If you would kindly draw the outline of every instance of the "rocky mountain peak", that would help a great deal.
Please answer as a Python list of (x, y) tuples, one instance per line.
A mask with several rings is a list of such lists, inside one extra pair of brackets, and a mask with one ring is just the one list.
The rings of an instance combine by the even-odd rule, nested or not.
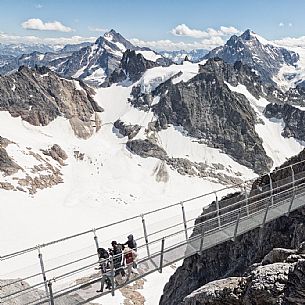
[(140, 53), (138, 53), (134, 50), (127, 49), (124, 53), (121, 62), (120, 67), (115, 70), (111, 75), (109, 79), (109, 84), (119, 82), (128, 79), (133, 82), (134, 82), (140, 79), (144, 72), (148, 69), (158, 66), (159, 64), (155, 62), (148, 60)]
[(106, 45), (113, 47), (113, 45), (114, 45), (124, 52), (126, 49), (130, 49), (133, 50), (137, 48), (127, 40), (119, 33), (117, 32), (113, 29), (112, 29), (108, 32), (107, 32), (102, 36), (97, 39), (95, 43), (96, 44), (103, 47)]
[(240, 39), (241, 38), (244, 40), (250, 40), (257, 39), (255, 35), (254, 35), (255, 33), (249, 29), (248, 28), (245, 32), (240, 35)]
[(205, 57), (207, 59), (217, 57), (221, 58), (226, 62), (233, 64), (237, 61), (240, 61), (244, 64), (248, 65), (260, 75), (264, 83), (275, 85), (273, 78), (279, 71), (283, 65), (294, 65), (299, 59), (299, 54), (281, 47), (275, 46), (249, 29), (239, 36), (233, 35), (224, 46), (219, 47), (209, 52)]

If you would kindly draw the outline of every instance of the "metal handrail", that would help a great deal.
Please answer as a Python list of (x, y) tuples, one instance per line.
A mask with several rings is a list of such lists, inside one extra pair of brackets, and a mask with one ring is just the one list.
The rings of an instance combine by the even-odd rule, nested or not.
[[(180, 235), (187, 230), (193, 230), (205, 227), (204, 235), (208, 236), (218, 230), (223, 229), (235, 223), (237, 218), (241, 221), (263, 212), (269, 205), (268, 200), (272, 198), (273, 207), (281, 205), (292, 197), (290, 193), (298, 195), (305, 193), (304, 184), (305, 177), (301, 177), (296, 180), (293, 175), (293, 180), (281, 185), (281, 181), (285, 181), (290, 177), (286, 177), (277, 182), (276, 188), (270, 177), (270, 189), (255, 193), (250, 197), (242, 198), (243, 194), (240, 192), (241, 200), (234, 201), (234, 197), (225, 199), (229, 204), (217, 209), (203, 214), (196, 218), (186, 220), (167, 227), (145, 235), (146, 242), (137, 249), (142, 249), (172, 238), (172, 237)], [(147, 238), (152, 236), (177, 227), (194, 220), (212, 216), (212, 217), (192, 226), (185, 226), (185, 228), (174, 232), (163, 237), (148, 242)], [(90, 269), (99, 262), (95, 262), (77, 269), (57, 275), (54, 279), (59, 280), (69, 277), (74, 274)], [(200, 232), (188, 238), (186, 233), (186, 239), (163, 249), (165, 253), (170, 252), (172, 248), (189, 243), (200, 238)], [(45, 273), (60, 269), (92, 257), (97, 253), (69, 262), (48, 270)], [(45, 285), (45, 282), (41, 282), (21, 291), (14, 292), (3, 297), (7, 298), (10, 297), (12, 298), (21, 292), (25, 292), (34, 288)], [(204, 195), (195, 197), (186, 201), (182, 202), (144, 214), (141, 217), (145, 215), (171, 207), (200, 198), (207, 195), (216, 194), (216, 192), (212, 192)], [(161, 254), (159, 250), (144, 257), (139, 262), (147, 261)], [(250, 214), (241, 215), (241, 211), (246, 208), (251, 210)], [(23, 279), (28, 279), (43, 274), (39, 273)], [(98, 230), (93, 228), (92, 230), (81, 233), (81, 235)], [(213, 224), (219, 217), (220, 223)], [(294, 164), (293, 166), (300, 163), (304, 163), (305, 161), (301, 161)], [(135, 216), (126, 220), (138, 218), (139, 216)], [(277, 170), (289, 168), (292, 166), (288, 166)], [(298, 189), (304, 192), (297, 194)], [(58, 290), (54, 295), (57, 297)], [(78, 233), (72, 236), (79, 236)], [(11, 282), (4, 287), (11, 285)], [(229, 203), (231, 199), (234, 203)], [(19, 280), (12, 283), (23, 281)], [(95, 279), (96, 282), (101, 279)], [(19, 250), (18, 255), (22, 252)], [(214, 215), (217, 211), (217, 216)], [(65, 240), (63, 239), (54, 242)], [(234, 189), (236, 187), (229, 187)], [(274, 200), (276, 198), (281, 200)], [(237, 232), (233, 234), (235, 236)], [(62, 289), (67, 290), (68, 288)], [(109, 225), (103, 227), (111, 226)]]
[[(94, 229), (89, 230), (72, 235), (56, 240), (39, 245), (40, 249), (41, 248), (48, 246), (61, 242), (74, 238), (100, 230), (118, 224), (139, 218), (143, 215), (145, 216), (154, 213), (176, 206), (182, 203), (185, 203), (214, 194), (215, 192), (219, 192), (230, 189), (242, 186), (246, 183), (256, 180), (258, 178), (254, 178), (243, 182), (235, 184), (232, 186), (221, 188), (216, 191), (209, 192), (201, 195), (184, 200), (161, 208), (149, 211), (145, 213), (121, 220), (110, 224), (104, 225)], [(36, 250), (38, 246), (32, 247), (22, 250), (1, 256), (0, 255), (0, 259), (3, 260), (27, 253)], [(273, 172), (274, 173), (278, 171), (290, 168), (305, 162), (305, 160), (303, 160), (290, 165), (280, 168), (276, 168)], [(262, 175), (262, 177), (266, 175)]]

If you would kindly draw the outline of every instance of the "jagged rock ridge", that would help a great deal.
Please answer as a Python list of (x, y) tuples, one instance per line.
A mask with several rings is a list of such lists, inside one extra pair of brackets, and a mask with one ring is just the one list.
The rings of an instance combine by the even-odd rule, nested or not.
[[(227, 65), (222, 61), (217, 59), (215, 60), (210, 60), (200, 69), (199, 74), (187, 82), (180, 82), (174, 85), (170, 80), (161, 85), (155, 90), (154, 95), (159, 95), (160, 99), (159, 103), (153, 107), (153, 111), (158, 115), (160, 128), (166, 128), (167, 124), (172, 124), (177, 126), (181, 126), (193, 137), (205, 140), (208, 144), (221, 149), (237, 160), (242, 164), (254, 169), (256, 172), (261, 173), (270, 167), (272, 163), (262, 146), (262, 141), (255, 131), (256, 115), (248, 101), (243, 95), (232, 92), (225, 83), (225, 81), (234, 82), (242, 82), (251, 81), (251, 78), (248, 79), (246, 74), (242, 74), (235, 66)], [(244, 75), (244, 81), (241, 80)]]
[[(101, 112), (102, 108), (98, 106), (92, 97), (94, 92), (84, 84), (80, 82), (61, 78), (56, 74), (47, 68), (43, 67), (38, 67), (32, 70), (24, 66), (16, 72), (12, 74), (0, 77), (0, 111), (9, 111), (10, 114), (15, 117), (19, 116), (24, 120), (33, 125), (47, 125), (58, 116), (62, 116), (70, 120), (71, 125), (78, 136), (86, 138), (92, 134), (93, 130), (92, 118), (96, 112)], [(98, 117), (93, 119), (97, 121)], [(89, 128), (92, 131), (88, 132)]]
[(284, 48), (275, 46), (266, 42), (263, 43), (259, 40), (263, 40), (259, 36), (250, 30), (246, 30), (243, 34), (239, 36), (233, 35), (224, 46), (221, 46), (209, 52), (205, 57), (206, 59), (218, 57), (229, 63), (233, 64), (237, 61), (240, 61), (248, 65), (252, 68), (261, 76), (263, 81), (268, 83), (275, 84), (272, 78), (276, 75), (283, 64), (290, 65), (294, 65), (299, 59), (299, 55), (293, 51), (289, 51)]
[[(23, 65), (30, 67), (41, 66), (46, 66), (57, 73), (65, 77), (71, 77), (83, 79), (89, 84), (97, 86), (101, 85), (106, 86), (109, 84), (109, 79), (114, 71), (122, 67), (126, 73), (131, 64), (121, 62), (125, 51), (143, 50), (155, 53), (149, 49), (135, 46), (127, 40), (119, 33), (112, 29), (99, 38), (92, 44), (85, 43), (77, 45), (68, 45), (58, 52), (51, 52), (43, 53), (35, 51), (30, 54), (24, 54), (10, 61), (6, 64), (7, 59), (3, 59), (3, 66), (0, 65), (0, 74), (5, 74), (16, 70)], [(158, 65), (167, 65), (173, 62), (160, 56), (154, 63)], [(131, 67), (131, 70), (138, 69), (137, 65), (143, 65), (144, 61), (138, 58), (138, 62)], [(150, 65), (145, 63), (145, 69), (152, 67), (152, 62)], [(142, 57), (141, 53), (136, 56)]]
[(284, 126), (282, 134), (285, 137), (293, 137), (301, 141), (305, 141), (305, 111), (287, 104), (278, 104), (274, 103), (266, 106), (264, 113), (267, 118), (274, 118), (279, 120), (283, 120)]

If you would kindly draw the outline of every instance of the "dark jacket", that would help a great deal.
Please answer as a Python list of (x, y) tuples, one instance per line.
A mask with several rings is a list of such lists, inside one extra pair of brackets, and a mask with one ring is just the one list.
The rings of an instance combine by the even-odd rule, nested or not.
[(134, 239), (132, 234), (131, 233), (128, 237), (128, 239), (126, 243), (125, 244), (126, 246), (127, 244), (129, 248), (134, 250), (137, 251), (137, 244), (135, 240), (136, 239)]

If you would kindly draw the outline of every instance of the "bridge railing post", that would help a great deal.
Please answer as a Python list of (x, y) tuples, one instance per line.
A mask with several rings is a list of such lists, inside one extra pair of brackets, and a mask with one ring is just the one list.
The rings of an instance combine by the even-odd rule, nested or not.
[(203, 249), (204, 235), (204, 228), (202, 224), (201, 231), (201, 235), (200, 242), (199, 253), (201, 253)]
[[(264, 227), (267, 219), (269, 208), (271, 204), (272, 207), (273, 203), (273, 193), (272, 188), (271, 188), (270, 193), (270, 200), (267, 201), (267, 203), (264, 215), (262, 225), (260, 226)], [(270, 173), (269, 175), (270, 183), (270, 187), (273, 187), (272, 186), (272, 181)]]
[[(45, 270), (43, 258), (40, 248), (39, 244), (37, 247), (38, 252), (38, 256), (40, 263), (41, 271), (43, 278), (46, 294), (47, 298), (50, 299), (49, 296), (49, 292), (47, 279)], [(50, 300), (49, 303), (50, 305)]]
[(52, 282), (50, 281), (48, 281), (48, 284), (47, 284), (49, 292), (49, 304), (51, 305), (55, 305), (53, 291), (52, 286)]
[(188, 240), (187, 223), (185, 209), (183, 203), (184, 202), (179, 203), (181, 204), (181, 207), (183, 219), (184, 229), (185, 233), (186, 241)]
[[(96, 229), (94, 228), (93, 227), (92, 231), (94, 235), (94, 239), (95, 245), (98, 252), (98, 248), (99, 250), (99, 245), (98, 238), (96, 234)], [(98, 255), (98, 253), (97, 251), (97, 255)]]
[(161, 241), (161, 248), (160, 257), (160, 261), (159, 272), (162, 273), (163, 266), (164, 250), (165, 242), (165, 238), (163, 237)]
[(240, 223), (241, 210), (241, 206), (238, 211), (237, 219), (236, 222), (234, 232), (233, 240), (235, 243), (237, 235), (238, 231), (239, 221)]
[(219, 229), (221, 229), (221, 225), (220, 212), (219, 203), (217, 193), (216, 191), (215, 193), (216, 201), (215, 199), (216, 207), (216, 212), (218, 221), (218, 225)]
[(115, 286), (114, 288), (115, 282), (115, 276), (114, 263), (113, 254), (110, 258), (110, 266), (111, 272), (110, 270), (111, 274), (111, 295), (114, 296), (115, 294)]
[(246, 215), (248, 216), (250, 215), (249, 208), (249, 203), (247, 190), (245, 185), (244, 187), (244, 191), (245, 201), (246, 211)]
[(273, 184), (271, 176), (271, 174), (269, 174), (270, 189), (270, 193), (271, 199), (270, 197), (271, 201), (271, 205), (272, 207), (274, 203), (273, 190)]
[(292, 207), (295, 197), (295, 175), (292, 164), (290, 167), (291, 168), (292, 178), (292, 187), (293, 191), (290, 203), (288, 209), (288, 215), (290, 214)]
[(147, 254), (150, 258), (150, 253), (149, 244), (147, 230), (145, 220), (143, 213), (141, 216), (143, 229), (145, 242), (147, 251)]

